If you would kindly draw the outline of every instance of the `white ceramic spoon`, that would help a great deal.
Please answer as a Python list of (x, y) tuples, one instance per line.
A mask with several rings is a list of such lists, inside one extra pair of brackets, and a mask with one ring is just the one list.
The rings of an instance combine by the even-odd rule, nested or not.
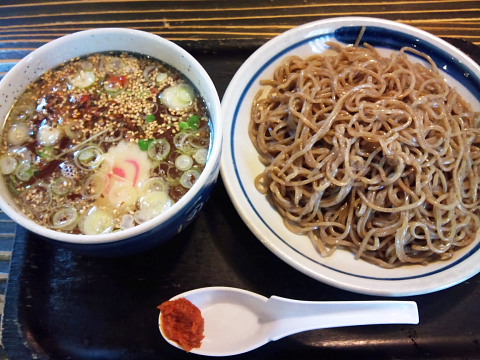
[[(201, 347), (191, 350), (192, 353), (209, 356), (227, 356), (239, 354), (255, 349), (271, 341), (277, 340), (292, 334), (309, 330), (327, 328), (359, 325), (380, 324), (417, 324), (419, 320), (418, 312), (416, 303), (412, 301), (340, 301), (336, 302), (306, 301), (293, 300), (274, 296), (268, 298), (252, 292), (240, 289), (225, 287), (209, 287), (192, 290), (176, 296), (170, 300), (185, 297), (200, 309), (205, 322), (204, 337)], [(180, 348), (178, 344), (166, 338), (162, 330), (160, 315), (159, 324), (161, 334), (171, 345)]]

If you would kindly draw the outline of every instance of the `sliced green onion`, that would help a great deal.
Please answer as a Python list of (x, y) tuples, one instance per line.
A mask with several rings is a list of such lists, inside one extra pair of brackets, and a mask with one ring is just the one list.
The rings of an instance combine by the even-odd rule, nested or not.
[(91, 71), (89, 71), (81, 70), (72, 80), (71, 78), (71, 82), (74, 87), (81, 88), (86, 88), (90, 86), (95, 82), (96, 78), (95, 74)]
[(147, 151), (149, 147), (149, 145), (155, 140), (153, 139), (142, 139), (138, 141), (139, 148), (143, 151)]
[(15, 175), (19, 180), (24, 181), (24, 182), (29, 180), (33, 177), (35, 169), (34, 168), (30, 162), (26, 161), (22, 161), (17, 167), (15, 171)]
[(198, 115), (192, 115), (186, 122), (182, 121), (183, 122), (179, 122), (179, 125), (182, 130), (198, 130), (200, 126), (201, 117)]
[(156, 78), (155, 81), (159, 84), (163, 83), (168, 77), (168, 74), (166, 73), (159, 73)]
[(190, 135), (187, 140), (188, 140), (189, 145), (193, 148), (197, 149), (201, 148), (205, 148), (208, 147), (208, 138), (202, 136), (198, 136), (195, 134), (190, 134)]
[(148, 123), (156, 121), (156, 116), (154, 114), (150, 114), (146, 116), (145, 121)]
[(149, 145), (147, 151), (149, 157), (153, 160), (158, 161), (162, 160), (166, 158), (170, 152), (170, 146), (169, 142), (165, 139), (154, 139)]
[(18, 124), (13, 124), (9, 129), (7, 135), (8, 143), (15, 146), (23, 145), (25, 143), (30, 139), (30, 131), (27, 125), (23, 124), (24, 123), (20, 123)]
[(140, 209), (147, 218), (150, 219), (164, 212), (173, 205), (173, 200), (169, 197), (168, 193), (161, 191), (155, 191), (144, 194), (139, 200)]
[(188, 139), (190, 135), (190, 133), (185, 131), (184, 131), (177, 133), (174, 137), (173, 142), (177, 148), (178, 149), (182, 152), (185, 153), (191, 153), (192, 149), (191, 145), (189, 144)]
[(194, 169), (191, 169), (182, 174), (181, 178), (180, 179), (180, 183), (183, 187), (187, 188), (191, 188), (199, 177), (200, 176), (200, 172)]
[(179, 156), (178, 156), (175, 161), (175, 165), (179, 170), (184, 171), (188, 170), (192, 167), (193, 163), (193, 159), (189, 156), (184, 154)]
[(54, 179), (51, 185), (51, 188), (52, 192), (58, 195), (65, 195), (70, 192), (70, 191), (72, 187), (72, 182), (66, 178), (62, 176), (58, 177), (58, 178)]
[(155, 66), (148, 66), (144, 69), (143, 73), (144, 79), (149, 82), (151, 82), (150, 76), (156, 68)]
[(84, 181), (81, 192), (82, 196), (86, 199), (93, 199), (97, 198), (101, 196), (108, 185), (109, 179), (107, 175), (98, 173), (90, 176)]
[(93, 69), (93, 65), (90, 61), (86, 60), (82, 61), (81, 61), (79, 65), (80, 65), (81, 69), (87, 71), (91, 71)]
[(76, 224), (78, 219), (78, 212), (74, 207), (70, 206), (65, 206), (55, 211), (52, 217), (52, 223), (53, 227), (58, 229), (69, 230), (73, 228)]
[(0, 157), (0, 169), (2, 173), (2, 174), (7, 175), (12, 174), (15, 170), (18, 164), (17, 160), (12, 156), (7, 155), (3, 155), (5, 156)]
[(34, 162), (35, 158), (35, 155), (31, 152), (29, 148), (25, 146), (26, 147), (15, 146), (17, 147), (13, 147), (9, 148), (9, 152), (17, 159), (17, 161), (21, 162), (25, 161), (30, 162)]
[(47, 125), (41, 125), (37, 134), (37, 139), (39, 143), (40, 144), (46, 146), (51, 146), (56, 144), (61, 139), (63, 135), (63, 130), (59, 127), (54, 127)]
[(91, 235), (104, 234), (112, 232), (114, 228), (114, 217), (112, 213), (108, 211), (102, 209), (96, 208), (92, 208), (86, 216), (84, 220), (82, 225), (82, 229), (83, 233), (87, 235)]
[(183, 83), (166, 88), (159, 96), (162, 103), (166, 106), (175, 110), (185, 109), (191, 106), (194, 100), (194, 90), (190, 85)]
[(104, 157), (103, 152), (99, 147), (92, 145), (84, 148), (78, 151), (75, 155), (74, 159), (77, 166), (86, 170), (91, 170), (97, 168), (102, 162)]
[(169, 187), (168, 183), (162, 178), (160, 177), (151, 177), (153, 178), (149, 178), (144, 182), (140, 186), (142, 193), (145, 193), (157, 191), (167, 192)]
[(189, 125), (188, 122), (181, 121), (180, 123), (179, 121), (179, 125), (181, 129), (182, 130), (187, 130), (189, 129)]
[[(15, 123), (20, 122), (24, 122), (30, 119), (34, 114), (36, 110), (36, 104), (32, 104), (32, 101), (28, 99), (29, 98), (25, 99), (20, 98), (17, 103), (15, 107), (10, 114), (9, 117), (14, 120)], [(23, 99), (23, 101), (27, 100), (27, 103), (21, 104), (17, 104), (22, 101)]]
[(114, 74), (117, 75), (123, 72), (124, 70), (124, 62), (121, 58), (117, 57), (109, 57), (111, 58), (107, 58), (104, 62), (105, 71), (110, 74)]
[(80, 140), (82, 136), (82, 130), (81, 132), (80, 122), (76, 120), (69, 120), (68, 122), (63, 125), (63, 130), (66, 136), (71, 139), (76, 140)]
[(204, 164), (207, 162), (208, 154), (208, 150), (204, 148), (201, 148), (196, 151), (193, 157), (198, 164)]
[(188, 123), (191, 129), (197, 130), (199, 128), (201, 117), (198, 115), (193, 115), (189, 118)]

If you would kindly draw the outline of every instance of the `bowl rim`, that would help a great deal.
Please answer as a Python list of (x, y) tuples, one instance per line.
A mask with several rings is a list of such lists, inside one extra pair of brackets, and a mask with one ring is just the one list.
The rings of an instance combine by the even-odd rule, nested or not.
[[(358, 16), (330, 18), (309, 22), (289, 30), (268, 41), (252, 54), (237, 71), (228, 86), (222, 101), (223, 118), (227, 121), (224, 130), (224, 147), (222, 156), (220, 172), (228, 194), (237, 211), (247, 226), (257, 238), (262, 243), (278, 257), (292, 267), (317, 280), (338, 288), (358, 293), (385, 296), (402, 296), (417, 295), (437, 291), (452, 286), (473, 276), (480, 271), (480, 266), (473, 266), (464, 272), (453, 269), (454, 274), (453, 278), (440, 284), (438, 280), (441, 274), (430, 283), (409, 282), (398, 281), (396, 287), (392, 289), (391, 281), (383, 281), (352, 283), (348, 277), (337, 276), (328, 272), (320, 273), (315, 267), (308, 264), (311, 260), (298, 261), (295, 253), (279, 244), (274, 243), (269, 239), (275, 236), (258, 218), (252, 199), (246, 199), (248, 195), (238, 183), (243, 181), (232, 175), (231, 171), (237, 171), (239, 167), (235, 163), (233, 135), (238, 136), (235, 126), (232, 122), (239, 121), (236, 117), (236, 110), (245, 106), (243, 97), (253, 81), (259, 81), (255, 77), (261, 66), (267, 63), (271, 58), (300, 39), (304, 39), (307, 32), (313, 37), (321, 36), (322, 30), (328, 28), (329, 33), (341, 27), (356, 26), (375, 26), (398, 31), (420, 38), (436, 47), (447, 49), (452, 57), (460, 58), (465, 65), (474, 72), (477, 81), (480, 76), (480, 66), (467, 55), (446, 41), (421, 29), (395, 21), (377, 18)], [(475, 258), (480, 258), (479, 245), (475, 245)], [(295, 39), (298, 34), (303, 35)]]
[[(66, 233), (50, 229), (40, 225), (12, 207), (4, 197), (0, 195), (0, 208), (15, 222), (40, 236), (66, 243), (86, 245), (111, 243), (136, 237), (148, 232), (175, 217), (184, 207), (194, 200), (197, 194), (201, 194), (203, 188), (208, 182), (212, 175), (217, 176), (219, 171), (219, 164), (222, 146), (223, 131), (221, 119), (221, 105), (217, 90), (210, 76), (199, 62), (187, 51), (175, 43), (160, 36), (140, 30), (125, 28), (107, 27), (109, 28), (98, 28), (80, 31), (65, 35), (49, 42), (32, 51), (7, 72), (0, 82), (0, 89), (10, 83), (14, 82), (15, 77), (19, 75), (32, 59), (42, 56), (61, 46), (71, 46), (76, 42), (90, 37), (110, 35), (133, 36), (140, 39), (146, 39), (157, 43), (169, 48), (175, 52), (177, 56), (192, 67), (206, 85), (205, 88), (211, 89), (209, 109), (212, 118), (211, 141), (209, 157), (204, 169), (195, 183), (178, 202), (174, 204), (168, 210), (152, 219), (131, 228), (105, 234), (91, 235)], [(0, 128), (4, 125), (5, 119), (0, 119)], [(119, 50), (114, 47), (103, 51), (114, 51)], [(45, 71), (55, 67), (55, 65), (47, 67)], [(95, 52), (84, 52), (87, 55)], [(20, 95), (25, 89), (20, 90)], [(187, 74), (182, 74), (188, 78)]]

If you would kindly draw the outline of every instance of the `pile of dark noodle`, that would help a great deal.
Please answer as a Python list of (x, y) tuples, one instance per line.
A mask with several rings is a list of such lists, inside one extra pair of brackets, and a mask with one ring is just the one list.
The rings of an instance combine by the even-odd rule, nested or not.
[[(373, 47), (343, 46), (331, 43), (333, 53), (317, 55), (304, 59), (294, 56), (286, 58), (276, 70), (272, 79), (262, 81), (263, 88), (256, 96), (252, 109), (249, 133), (266, 169), (256, 179), (256, 187), (266, 194), (283, 217), (288, 228), (295, 233), (307, 234), (322, 256), (330, 256), (338, 247), (351, 250), (355, 256), (388, 268), (410, 263), (426, 263), (451, 258), (456, 250), (472, 243), (479, 228), (480, 200), (480, 159), (479, 114), (446, 82), (435, 64), (428, 56), (410, 48), (405, 48), (389, 57), (382, 57)], [(407, 59), (407, 51), (423, 57), (430, 63), (428, 68)]]

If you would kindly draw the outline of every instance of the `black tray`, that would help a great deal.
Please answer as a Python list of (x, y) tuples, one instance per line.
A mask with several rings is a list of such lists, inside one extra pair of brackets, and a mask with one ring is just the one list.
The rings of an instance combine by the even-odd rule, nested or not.
[[(157, 330), (158, 304), (183, 291), (206, 286), (232, 286), (246, 289), (268, 296), (273, 295), (306, 300), (372, 300), (381, 298), (342, 291), (319, 282), (295, 270), (280, 260), (258, 241), (238, 216), (220, 180), (211, 197), (198, 218), (179, 236), (149, 252), (133, 256), (111, 259), (85, 257), (42, 240), (32, 233), (18, 227), (10, 273), (3, 323), (3, 344), (11, 360), (42, 359), (146, 359), (194, 359), (203, 357), (183, 352), (166, 343)], [(419, 303), (420, 325), (383, 325), (317, 330), (294, 335), (268, 344), (262, 348), (233, 358), (244, 359), (480, 359), (480, 274), (454, 287), (433, 294), (404, 298)], [(199, 49), (195, 55), (211, 74), (221, 95), (237, 69), (250, 52), (229, 49), (228, 53), (212, 53)], [(479, 61), (479, 48), (466, 42), (450, 40)]]

